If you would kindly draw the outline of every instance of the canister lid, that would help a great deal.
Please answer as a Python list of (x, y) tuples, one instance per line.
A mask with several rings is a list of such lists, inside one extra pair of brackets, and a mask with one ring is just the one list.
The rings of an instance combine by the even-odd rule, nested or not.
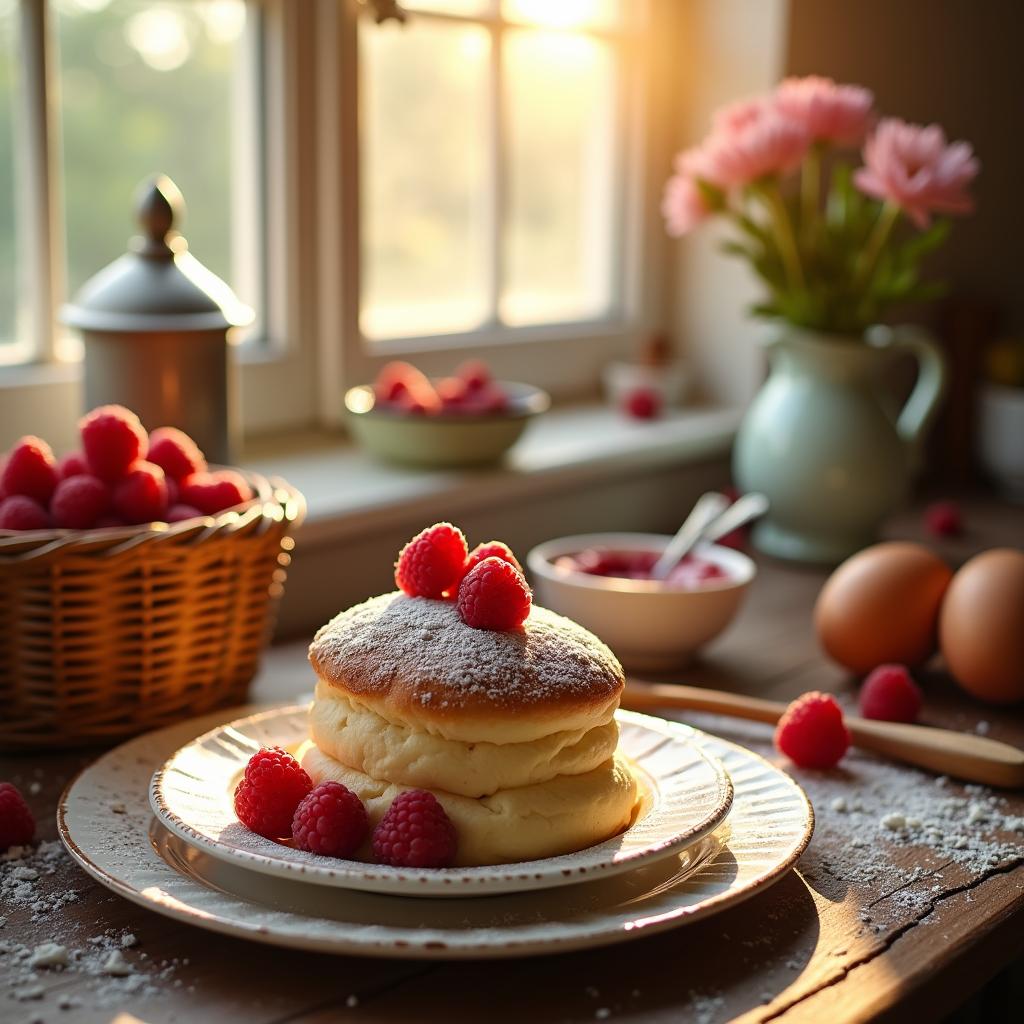
[(60, 308), (62, 322), (84, 330), (130, 332), (201, 331), (248, 325), (254, 318), (254, 311), (239, 300), (230, 287), (189, 253), (186, 240), (173, 226), (184, 214), (184, 200), (175, 183), (162, 174), (142, 184), (137, 194), (136, 215), (143, 234), (130, 240), (129, 251), (87, 281), (72, 302)]

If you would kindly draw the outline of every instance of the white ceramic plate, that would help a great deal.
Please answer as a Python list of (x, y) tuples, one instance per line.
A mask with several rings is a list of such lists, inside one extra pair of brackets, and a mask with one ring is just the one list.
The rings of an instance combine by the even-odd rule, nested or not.
[(477, 959), (566, 951), (616, 943), (686, 924), (742, 901), (781, 878), (797, 860), (810, 839), (814, 820), (808, 799), (793, 780), (761, 758), (733, 744), (691, 730), (686, 732), (726, 766), (735, 786), (734, 806), (728, 820), (713, 834), (686, 850), (621, 875), (541, 892), (457, 900), (403, 900), (357, 892), (335, 893), (299, 882), (259, 874), (213, 858), (171, 834), (152, 818), (147, 793), (149, 776), (179, 745), (218, 722), (216, 715), (135, 738), (88, 766), (68, 787), (58, 807), (58, 832), (71, 854), (92, 877), (123, 897), (164, 915), (196, 926), (275, 945), (341, 954), (426, 959)]
[(627, 871), (645, 862), (682, 849), (709, 834), (726, 818), (733, 800), (732, 784), (721, 764), (702, 750), (686, 727), (632, 712), (619, 711), (620, 749), (636, 767), (642, 795), (633, 825), (612, 839), (572, 854), (513, 864), (440, 870), (400, 868), (315, 855), (256, 835), (238, 822), (233, 809), (233, 792), (249, 758), (262, 746), (278, 746), (294, 750), (308, 737), (308, 705), (298, 705), (264, 712), (221, 725), (180, 748), (153, 776), (149, 803), (160, 822), (186, 842), (213, 856), (259, 872), (316, 884), (408, 896), (458, 897), (523, 891), (561, 886)]

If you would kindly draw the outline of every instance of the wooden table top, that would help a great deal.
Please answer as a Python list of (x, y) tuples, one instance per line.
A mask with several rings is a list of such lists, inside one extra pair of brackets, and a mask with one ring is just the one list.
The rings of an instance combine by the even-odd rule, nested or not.
[[(797, 869), (772, 888), (736, 908), (672, 932), (601, 950), (504, 962), (432, 964), (336, 957), (275, 949), (194, 929), (133, 905), (93, 882), (55, 847), (33, 881), (36, 907), (0, 895), (0, 1020), (79, 1023), (115, 1020), (313, 1024), (324, 1021), (569, 1021), (820, 1022), (941, 1019), (1024, 951), (1024, 795), (969, 788), (855, 753), (832, 773), (791, 770), (816, 804), (817, 832)], [(812, 634), (809, 611), (825, 574), (761, 560), (761, 573), (737, 622), (698, 665), (683, 674), (683, 681), (787, 700), (811, 688), (833, 690), (852, 706), (855, 683), (820, 657)], [(928, 675), (925, 721), (1024, 745), (1024, 712), (986, 707), (961, 697), (939, 671)], [(54, 809), (65, 783), (91, 756), (80, 754), (0, 756), (0, 778), (14, 781), (29, 797), (45, 840), (55, 836)], [(989, 501), (968, 505), (969, 534), (938, 546), (955, 564), (982, 547), (1024, 543), (1021, 510)], [(257, 700), (284, 700), (311, 689), (302, 643), (273, 648), (252, 693)], [(769, 727), (690, 714), (686, 719), (773, 757)], [(26, 974), (26, 952), (51, 940), (80, 953), (71, 968)], [(123, 979), (89, 972), (101, 953), (125, 942), (124, 955), (133, 972)], [(924, 836), (883, 826), (889, 814), (938, 818), (941, 829)], [(919, 516), (909, 514), (890, 529), (891, 536), (920, 538)], [(0, 874), (5, 886), (20, 884), (10, 871)]]

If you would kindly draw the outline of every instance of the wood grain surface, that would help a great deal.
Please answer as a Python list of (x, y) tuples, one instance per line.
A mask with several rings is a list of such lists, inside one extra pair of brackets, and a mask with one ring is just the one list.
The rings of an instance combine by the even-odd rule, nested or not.
[[(1011, 833), (993, 861), (981, 868), (938, 857), (935, 850), (908, 840), (883, 847), (901, 883), (887, 885), (888, 869), (868, 879), (850, 850), (849, 816), (836, 809), (871, 784), (873, 797), (898, 809), (910, 789), (936, 783), (915, 770), (894, 768), (860, 753), (832, 774), (793, 772), (815, 799), (819, 830), (797, 869), (772, 889), (718, 916), (669, 933), (602, 950), (506, 962), (431, 964), (329, 957), (262, 947), (174, 923), (112, 895), (62, 857), (34, 883), (43, 895), (74, 891), (73, 901), (51, 913), (0, 904), (0, 1021), (90, 1022), (121, 1020), (283, 1024), (323, 1022), (523, 1022), (617, 1020), (644, 1022), (809, 1022), (941, 1020), (1024, 951), (1024, 835)], [(680, 681), (785, 701), (811, 688), (832, 690), (849, 701), (856, 683), (821, 658), (811, 629), (810, 610), (825, 573), (761, 560), (760, 574), (737, 623)], [(926, 723), (973, 732), (1024, 746), (1024, 716), (1020, 709), (990, 709), (962, 697), (938, 669), (927, 676)], [(94, 753), (0, 756), (0, 774), (26, 791), (45, 839), (55, 836), (54, 808), (65, 783)], [(133, 986), (82, 970), (40, 970), (27, 994), (18, 950), (52, 941), (83, 952), (117, 942), (126, 931), (136, 939), (123, 953), (142, 981)], [(1024, 544), (1024, 513), (996, 502), (976, 501), (965, 509), (970, 529), (964, 538), (935, 545), (956, 565), (981, 547)], [(285, 700), (312, 689), (302, 643), (271, 650), (252, 694), (257, 700)], [(770, 755), (771, 727), (687, 714), (686, 719)], [(920, 516), (909, 513), (892, 525), (892, 536), (921, 538)], [(1005, 814), (1024, 816), (1024, 795), (1000, 794)]]

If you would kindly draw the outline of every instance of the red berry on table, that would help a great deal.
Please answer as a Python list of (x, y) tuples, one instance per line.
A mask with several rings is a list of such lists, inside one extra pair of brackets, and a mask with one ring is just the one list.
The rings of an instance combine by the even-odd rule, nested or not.
[(964, 524), (960, 506), (954, 501), (941, 501), (929, 505), (925, 511), (925, 526), (927, 531), (935, 537), (953, 537), (962, 535), (964, 531)]
[(478, 545), (469, 553), (465, 568), (466, 574), (487, 557), (496, 557), (509, 563), (522, 573), (522, 567), (509, 547), (501, 541), (489, 541)]
[(20, 495), (31, 498), (42, 505), (47, 505), (58, 483), (57, 464), (50, 446), (40, 438), (29, 435), (21, 438), (10, 451), (0, 474), (0, 487), (6, 497)]
[(46, 509), (36, 501), (23, 495), (13, 495), (0, 501), (0, 529), (9, 530), (39, 530), (48, 529), (53, 525)]
[(464, 362), (456, 369), (455, 375), (465, 382), (467, 390), (472, 393), (482, 391), (491, 385), (493, 379), (489, 368), (483, 360), (472, 359)]
[(372, 846), (375, 857), (381, 863), (395, 866), (419, 868), (441, 868), (450, 866), (454, 862), (457, 846), (456, 831), (446, 812), (433, 794), (424, 790), (408, 790), (397, 796), (373, 832)]
[(234, 793), (234, 809), (241, 823), (254, 832), (268, 838), (275, 839), (290, 836), (293, 818), (300, 803), (312, 788), (312, 780), (296, 759), (280, 747), (261, 749), (251, 757)]
[(62, 528), (77, 529), (90, 529), (96, 525), (97, 521), (109, 511), (112, 498), (110, 489), (106, 483), (96, 477), (84, 474), (68, 477), (59, 483), (50, 504), (50, 512), (55, 526)]
[(458, 528), (447, 522), (442, 522), (425, 529), (414, 537), (402, 548), (395, 566), (395, 581), (400, 590), (412, 597), (441, 598), (446, 590), (452, 590), (463, 576), (468, 552), (465, 537)]
[(20, 791), (10, 782), (0, 782), (0, 854), (13, 846), (24, 846), (31, 842), (35, 833), (35, 820)]
[(203, 513), (194, 507), (178, 503), (171, 506), (168, 511), (166, 517), (166, 523), (176, 523), (202, 517)]
[(153, 464), (140, 460), (132, 465), (114, 487), (112, 505), (114, 512), (128, 523), (139, 524), (164, 520), (168, 505), (168, 495), (163, 469)]
[(292, 818), (291, 833), (297, 849), (334, 857), (350, 857), (362, 843), (369, 831), (369, 821), (365, 807), (357, 795), (337, 781), (326, 781), (315, 786), (300, 802)]
[(859, 707), (861, 715), (866, 718), (888, 721), (912, 723), (917, 719), (923, 704), (923, 694), (910, 675), (906, 667), (898, 664), (880, 665), (870, 673), (861, 688), (859, 698)]
[(96, 408), (86, 415), (79, 423), (82, 445), (90, 467), (94, 474), (109, 482), (115, 481), (125, 474), (133, 463), (146, 457), (148, 442), (147, 434), (137, 416), (129, 410), (119, 405), (109, 405)]
[(57, 467), (58, 476), (62, 480), (76, 476), (92, 474), (86, 456), (81, 452), (72, 452), (59, 459)]
[(205, 515), (212, 515), (248, 501), (253, 497), (252, 489), (241, 474), (233, 470), (219, 470), (214, 472), (200, 472), (189, 476), (180, 481), (178, 502), (195, 508)]
[(458, 591), (457, 610), (461, 620), (472, 628), (496, 631), (510, 631), (519, 628), (529, 615), (532, 603), (532, 593), (522, 573), (508, 562), (496, 557), (489, 557), (480, 562), (463, 579)]
[(789, 705), (777, 725), (774, 737), (775, 747), (797, 765), (808, 768), (825, 769), (835, 767), (850, 746), (850, 735), (844, 721), (842, 709), (831, 695), (813, 691), (803, 695)]
[(168, 478), (177, 481), (193, 473), (205, 471), (207, 467), (207, 462), (202, 452), (190, 436), (175, 427), (160, 427), (150, 433), (147, 460), (161, 467)]
[(662, 406), (661, 395), (656, 391), (649, 388), (638, 388), (626, 395), (623, 404), (624, 411), (631, 417), (637, 419), (653, 419), (660, 415)]

